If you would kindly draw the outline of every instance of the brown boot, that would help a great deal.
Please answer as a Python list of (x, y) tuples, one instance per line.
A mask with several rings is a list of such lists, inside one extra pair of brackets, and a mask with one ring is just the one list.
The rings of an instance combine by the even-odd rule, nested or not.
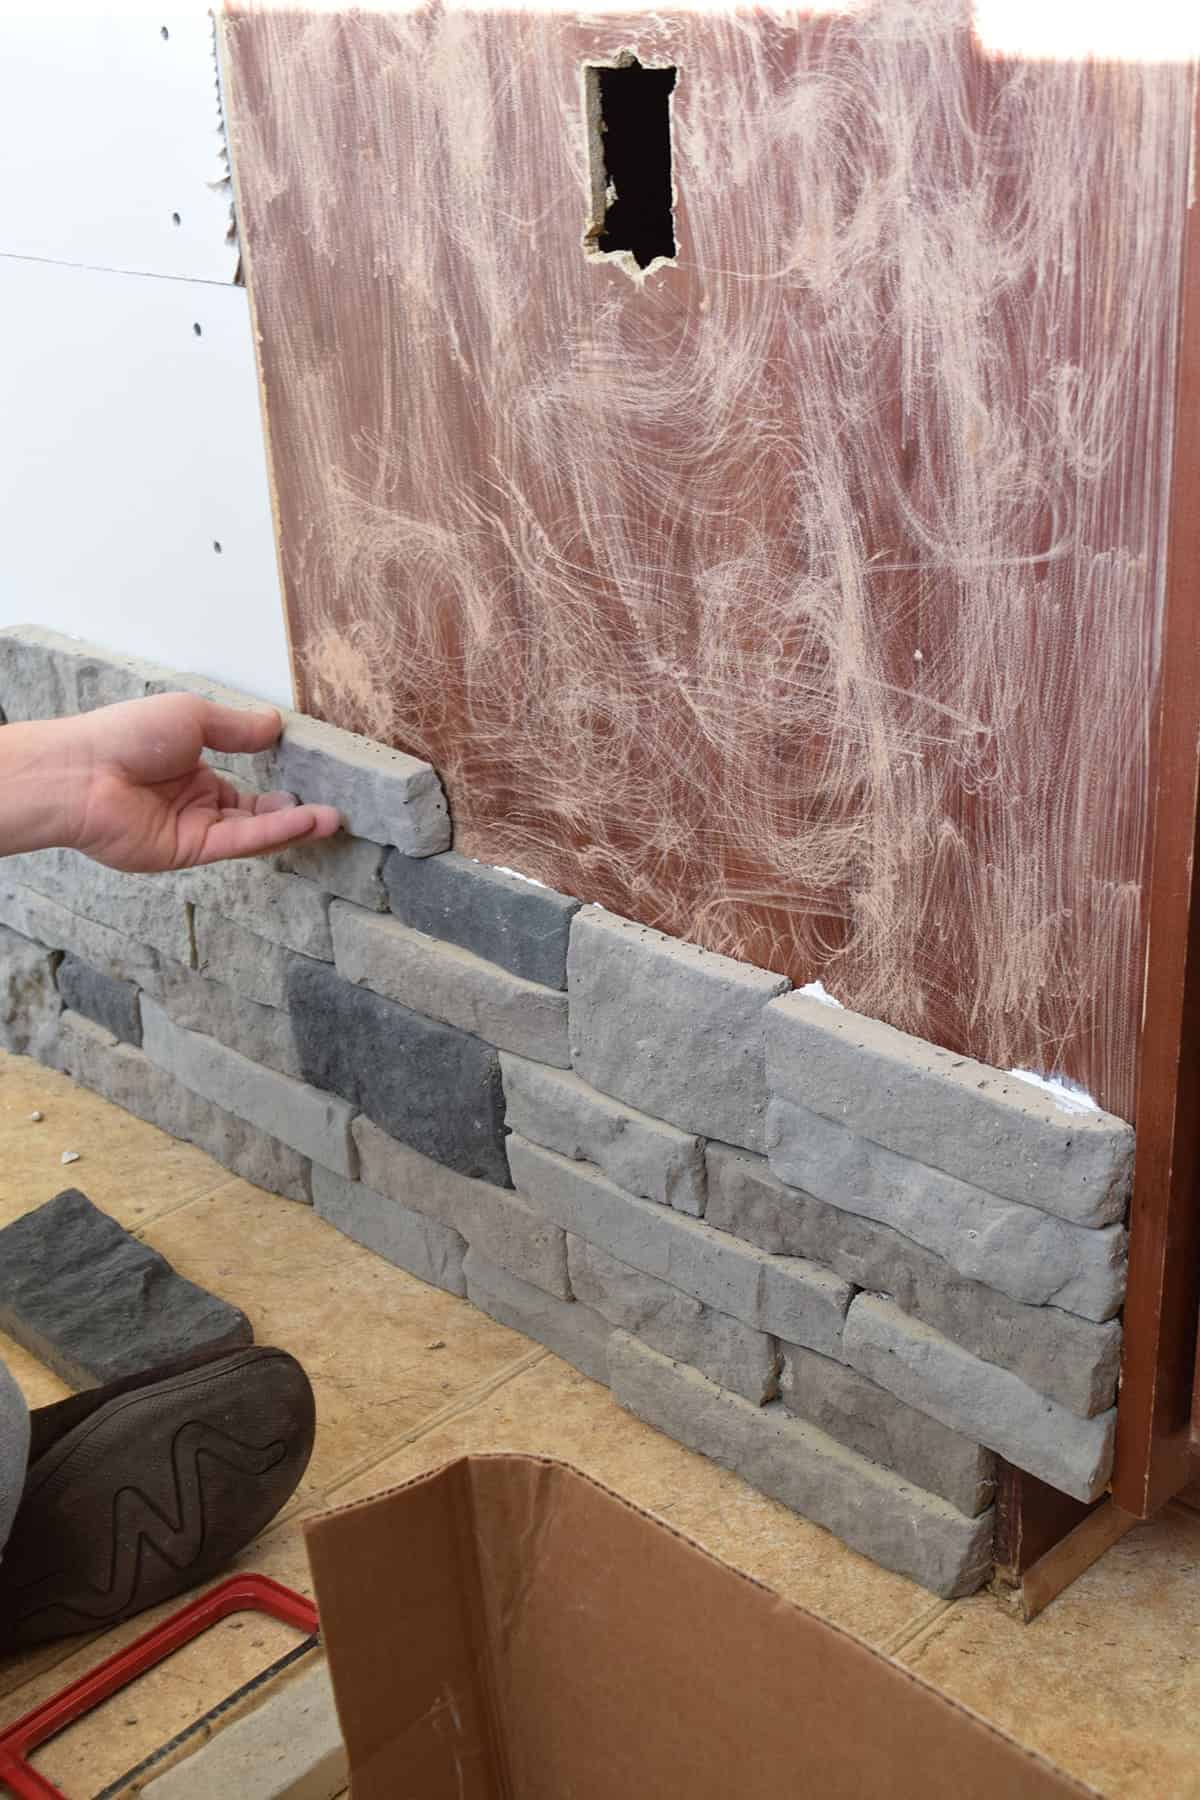
[(310, 1459), (315, 1428), (314, 1401), (308, 1378), (294, 1358), (281, 1350), (251, 1346), (230, 1351), (201, 1352), (163, 1369), (80, 1394), (33, 1414), (30, 1464), (14, 1525), (0, 1561), (0, 1652), (68, 1635), (105, 1628), (210, 1579), (259, 1533), (292, 1495)]

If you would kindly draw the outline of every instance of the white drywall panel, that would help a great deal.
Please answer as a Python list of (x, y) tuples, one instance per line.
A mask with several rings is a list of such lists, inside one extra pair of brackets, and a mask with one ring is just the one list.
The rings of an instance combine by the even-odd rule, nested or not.
[(217, 678), (276, 702), (290, 702), (291, 690), (247, 300), (243, 288), (107, 272), (0, 257), (0, 316), (5, 320), (0, 373), (0, 625), (29, 621)]
[(80, 6), (69, 17), (30, 5), (24, 16), (0, 6), (0, 252), (91, 266), (232, 282), (237, 267), (211, 19), (204, 5), (167, 0), (162, 7), (100, 16), (100, 8)]

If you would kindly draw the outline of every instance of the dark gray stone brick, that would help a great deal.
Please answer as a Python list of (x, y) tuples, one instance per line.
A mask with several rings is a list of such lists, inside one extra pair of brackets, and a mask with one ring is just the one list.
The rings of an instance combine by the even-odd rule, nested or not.
[(454, 852), (418, 861), (393, 851), (385, 863), (384, 876), (392, 913), (408, 926), (468, 950), (525, 979), (559, 989), (566, 988), (566, 962), (571, 922), (580, 902)]
[(234, 1346), (253, 1342), (253, 1330), (244, 1313), (178, 1275), (158, 1252), (134, 1238), (79, 1191), (70, 1188), (0, 1231), (0, 1328), (74, 1387), (88, 1387), (153, 1368), (189, 1351), (224, 1343)]
[(304, 1080), (349, 1100), (387, 1133), (462, 1173), (511, 1187), (504, 1145), (504, 1105), (498, 1053), (488, 1044), (456, 1028), (429, 1019), (341, 978), (319, 963), (297, 961), (289, 973), (289, 1001)]
[(67, 1008), (92, 1020), (123, 1042), (140, 1047), (142, 1039), (142, 1027), (137, 988), (131, 983), (119, 980), (102, 973), (72, 954), (66, 954), (61, 960), (57, 973), (57, 986)]

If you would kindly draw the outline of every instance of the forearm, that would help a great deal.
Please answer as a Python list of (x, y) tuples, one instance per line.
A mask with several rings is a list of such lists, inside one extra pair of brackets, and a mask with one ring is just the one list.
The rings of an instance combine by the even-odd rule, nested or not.
[(87, 782), (90, 759), (73, 719), (8, 724), (0, 727), (0, 856), (72, 843)]

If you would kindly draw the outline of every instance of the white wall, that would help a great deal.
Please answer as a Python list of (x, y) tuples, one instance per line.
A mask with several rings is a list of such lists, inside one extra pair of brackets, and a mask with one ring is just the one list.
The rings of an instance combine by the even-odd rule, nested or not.
[(291, 701), (291, 691), (246, 292), (233, 283), (237, 266), (210, 19), (202, 7), (171, 0), (161, 9), (118, 17), (0, 17), (0, 625), (30, 621), (215, 677), (275, 701)]

